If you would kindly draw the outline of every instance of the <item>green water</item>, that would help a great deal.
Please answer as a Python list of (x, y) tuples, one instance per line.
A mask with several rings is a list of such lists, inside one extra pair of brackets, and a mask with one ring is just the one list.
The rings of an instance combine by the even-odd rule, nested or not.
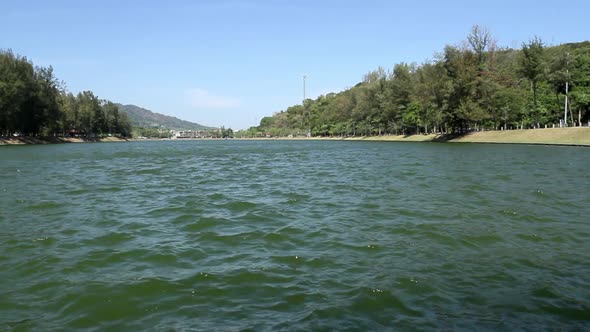
[(0, 147), (0, 330), (33, 331), (88, 329), (132, 331), (147, 330), (357, 331), (376, 330), (579, 330), (590, 329), (590, 149), (571, 147), (358, 142), (230, 141), (178, 141)]

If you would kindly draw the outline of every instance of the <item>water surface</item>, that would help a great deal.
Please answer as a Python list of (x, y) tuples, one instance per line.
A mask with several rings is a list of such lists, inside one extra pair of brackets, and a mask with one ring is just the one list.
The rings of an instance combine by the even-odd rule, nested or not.
[(590, 175), (590, 148), (508, 145), (314, 141), (229, 141), (176, 141), (0, 147), (0, 330), (253, 330), (258, 331), (428, 329), (453, 330), (582, 330), (590, 327)]

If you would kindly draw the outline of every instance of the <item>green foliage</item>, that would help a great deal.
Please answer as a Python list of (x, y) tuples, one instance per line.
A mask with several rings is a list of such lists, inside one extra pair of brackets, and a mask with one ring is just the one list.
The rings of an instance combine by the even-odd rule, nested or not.
[(526, 43), (523, 43), (522, 48), (520, 60), (520, 73), (523, 77), (528, 79), (532, 82), (535, 82), (541, 79), (544, 72), (545, 65), (543, 56), (544, 46), (543, 42), (537, 37)]
[(273, 117), (265, 117), (261, 119), (260, 123), (260, 127), (265, 128), (269, 128), (273, 125), (274, 119)]
[(543, 75), (545, 71), (545, 64), (543, 56), (544, 46), (543, 42), (537, 37), (523, 44), (520, 60), (520, 74), (531, 82), (531, 87), (533, 94), (533, 104), (532, 117), (535, 122), (539, 122), (541, 115), (537, 109), (537, 90), (539, 81), (543, 79)]
[(100, 100), (90, 91), (81, 92), (76, 96), (63, 90), (61, 83), (55, 78), (52, 67), (34, 67), (32, 63), (24, 57), (16, 56), (10, 51), (0, 51), (0, 136), (23, 135), (29, 136), (50, 135), (54, 136), (63, 135), (98, 136), (112, 134), (128, 136), (132, 133), (129, 121), (126, 116), (119, 114), (118, 107), (111, 102)]
[(58, 100), (60, 85), (53, 75), (53, 69), (36, 67), (26, 58), (14, 55), (11, 51), (0, 51), (0, 135), (6, 136), (18, 133), (30, 135), (39, 135), (43, 129), (54, 129), (58, 124), (58, 115), (59, 107)]
[(219, 131), (219, 137), (222, 138), (232, 138), (234, 137), (234, 133), (232, 129), (230, 128), (226, 128), (222, 126)]
[(590, 119), (590, 42), (547, 47), (537, 37), (524, 44), (521, 50), (498, 48), (486, 28), (474, 26), (462, 46), (448, 46), (432, 61), (418, 66), (404, 63), (396, 64), (391, 72), (380, 68), (366, 74), (361, 82), (346, 91), (306, 100), (303, 105), (295, 105), (262, 119), (260, 125), (239, 134), (247, 137), (284, 136), (304, 136), (310, 131), (313, 136), (335, 136), (434, 133), (449, 133), (476, 130), (493, 130), (558, 125), (563, 116), (565, 81), (569, 83), (569, 97), (571, 112), (578, 111), (578, 125)]
[(135, 127), (132, 132), (132, 136), (135, 138), (169, 138), (170, 134), (169, 130), (161, 129), (163, 128), (153, 127)]

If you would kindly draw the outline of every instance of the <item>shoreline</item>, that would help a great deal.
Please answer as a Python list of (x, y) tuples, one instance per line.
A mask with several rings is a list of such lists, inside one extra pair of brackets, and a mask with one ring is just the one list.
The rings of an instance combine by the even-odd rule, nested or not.
[[(573, 127), (569, 128), (550, 128), (497, 131), (488, 131), (472, 132), (461, 135), (421, 134), (409, 135), (360, 136), (350, 137), (285, 137), (251, 138), (234, 138), (234, 140), (324, 140), (347, 141), (404, 142), (432, 142), (465, 143), (508, 144), (543, 145), (568, 146), (590, 146), (590, 127)], [(127, 139), (116, 137), (109, 137), (98, 139), (68, 138), (62, 137), (0, 137), (0, 145), (19, 145), (42, 144), (77, 143), (114, 142), (159, 141), (212, 140), (221, 140), (223, 139), (201, 138), (173, 139), (166, 138), (160, 139)]]
[(243, 138), (243, 140), (253, 139), (256, 140), (327, 140), (350, 141), (368, 141), (391, 142), (430, 142), (453, 143), (475, 143), (498, 144), (552, 145), (561, 146), (590, 146), (590, 127), (573, 127), (571, 128), (550, 128), (497, 131), (488, 131), (472, 132), (464, 134), (453, 134), (449, 135), (437, 134), (394, 135), (370, 136), (342, 137), (294, 137), (290, 138), (286, 137), (262, 138)]
[(73, 143), (88, 143), (111, 142), (125, 142), (130, 140), (118, 137), (110, 137), (89, 139), (85, 138), (73, 137), (33, 137), (25, 136), (23, 137), (0, 137), (0, 146), (5, 145), (39, 145), (50, 144)]

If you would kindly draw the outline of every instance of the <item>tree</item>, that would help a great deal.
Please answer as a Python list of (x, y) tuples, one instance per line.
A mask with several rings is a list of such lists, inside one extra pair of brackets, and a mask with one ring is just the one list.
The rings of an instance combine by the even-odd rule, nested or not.
[(49, 134), (55, 135), (62, 130), (65, 124), (61, 115), (60, 103), (61, 84), (53, 74), (53, 69), (50, 65), (48, 68), (38, 67), (36, 71), (36, 79), (39, 85), (39, 89), (37, 93), (38, 100), (37, 105), (39, 113), (36, 121), (38, 126), (46, 126), (48, 135)]
[(573, 87), (571, 93), (572, 108), (578, 110), (578, 121), (580, 125), (584, 116), (586, 120), (590, 120), (588, 117), (590, 109), (590, 43), (586, 42), (582, 47), (576, 48), (573, 52), (574, 56), (572, 70), (572, 76), (571, 76)]
[(119, 117), (117, 125), (116, 132), (123, 137), (131, 137), (132, 129), (132, 127), (129, 119), (127, 114), (125, 112), (121, 112), (120, 114), (119, 112)]
[(10, 51), (0, 52), (0, 131), (6, 135), (10, 135), (14, 133), (27, 134), (37, 134), (40, 127), (38, 121), (41, 120), (38, 112), (39, 108), (36, 106), (40, 103), (38, 98), (39, 90), (39, 86), (36, 81), (34, 66), (26, 58), (15, 55)]
[(119, 134), (118, 130), (119, 124), (119, 109), (117, 105), (109, 101), (104, 101), (102, 107), (102, 111), (105, 117), (105, 124), (106, 131), (110, 134)]
[[(84, 136), (85, 135), (96, 134), (100, 133), (104, 119), (102, 115), (102, 111), (99, 99), (90, 91), (83, 91), (77, 95), (79, 111), (80, 121), (80, 129)], [(98, 116), (98, 119), (94, 118)]]
[(520, 59), (520, 69), (519, 71), (523, 77), (529, 80), (531, 84), (531, 88), (533, 96), (533, 117), (535, 118), (535, 122), (538, 122), (539, 115), (537, 108), (537, 92), (538, 84), (544, 74), (545, 66), (543, 59), (543, 55), (544, 45), (541, 39), (535, 36), (533, 39), (522, 45), (522, 51)]
[(477, 58), (474, 53), (470, 50), (447, 46), (444, 55), (444, 65), (448, 76), (451, 82), (449, 92), (446, 97), (446, 107), (449, 117), (449, 123), (454, 130), (464, 131), (468, 127), (470, 122), (481, 120), (479, 104), (474, 100), (476, 96), (477, 79), (478, 71)]
[(482, 66), (483, 66), (486, 60), (487, 50), (491, 42), (491, 34), (486, 28), (474, 25), (470, 33), (467, 38), (468, 42), (472, 49), (477, 56), (479, 69), (483, 70)]

